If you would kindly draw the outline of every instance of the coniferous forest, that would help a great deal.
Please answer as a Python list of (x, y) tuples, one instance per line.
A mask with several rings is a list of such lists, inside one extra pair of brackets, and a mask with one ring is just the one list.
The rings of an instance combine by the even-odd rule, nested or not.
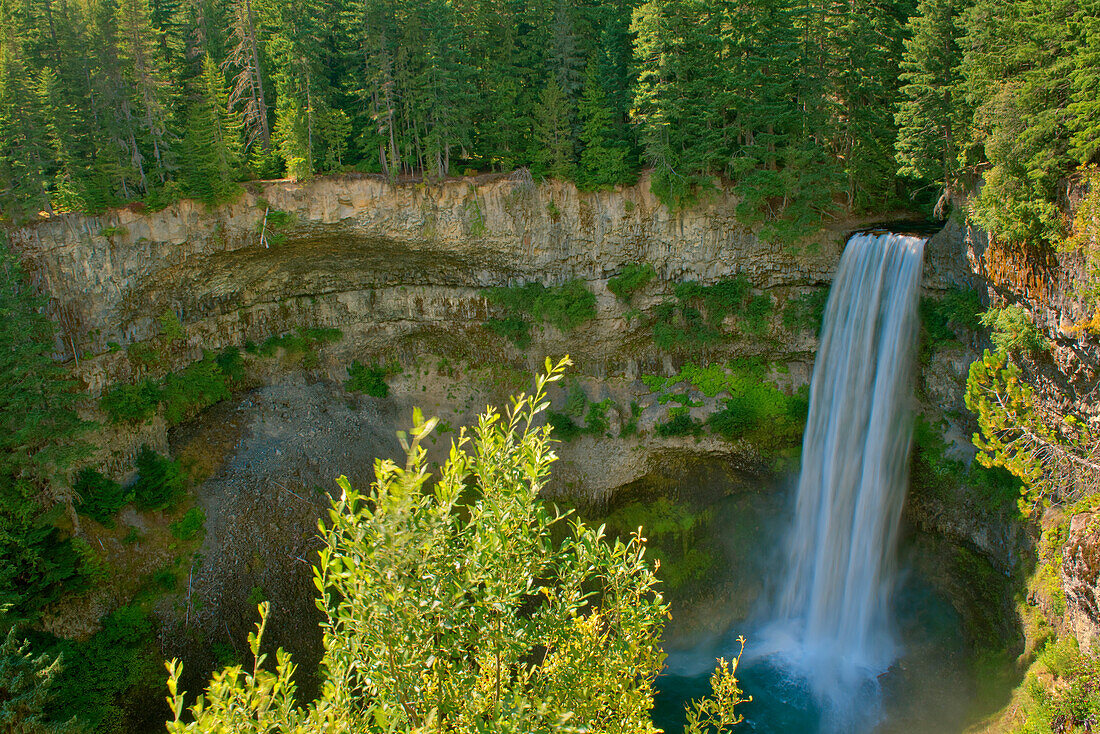
[(1100, 153), (1100, 11), (1095, 0), (758, 0), (741, 4), (716, 0), (530, 0), (362, 0), (3, 0), (0, 11), (0, 207), (9, 220), (133, 204), (155, 209), (183, 196), (214, 203), (230, 198), (241, 180), (354, 171), (430, 179), (527, 167), (534, 175), (568, 179), (587, 189), (632, 183), (644, 168), (653, 168), (653, 188), (670, 206), (688, 206), (717, 181), (733, 186), (743, 198), (739, 215), (747, 224), (776, 223), (789, 234), (836, 212), (915, 206), (944, 211), (948, 195), (985, 178), (976, 220), (1004, 237), (1056, 241), (1063, 233), (1059, 214), (1070, 174)]

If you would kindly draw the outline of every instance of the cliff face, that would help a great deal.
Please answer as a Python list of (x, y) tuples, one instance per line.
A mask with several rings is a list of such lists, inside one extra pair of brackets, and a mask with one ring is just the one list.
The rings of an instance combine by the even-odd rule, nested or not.
[[(481, 287), (538, 280), (548, 285), (583, 278), (598, 297), (598, 318), (568, 336), (549, 328), (537, 335), (530, 354), (571, 352), (594, 371), (633, 372), (639, 362), (660, 356), (634, 332), (606, 288), (606, 279), (625, 263), (653, 263), (661, 281), (708, 280), (743, 273), (778, 306), (802, 287), (829, 283), (847, 233), (862, 223), (848, 220), (792, 246), (764, 242), (734, 219), (735, 199), (720, 191), (692, 211), (671, 213), (653, 197), (646, 181), (622, 190), (585, 193), (568, 184), (497, 177), (450, 181), (436, 185), (390, 184), (374, 177), (256, 183), (235, 202), (211, 211), (189, 200), (149, 215), (122, 209), (97, 218), (69, 216), (12, 232), (11, 239), (34, 281), (51, 297), (51, 308), (62, 327), (59, 354), (79, 360), (79, 372), (94, 394), (112, 381), (129, 379), (129, 365), (118, 348), (156, 335), (161, 314), (176, 313), (186, 330), (187, 344), (179, 359), (194, 359), (202, 348), (215, 349), (309, 325), (344, 329), (348, 353), (400, 355), (427, 351), (480, 359), (520, 358), (479, 328), (489, 312)], [(740, 344), (733, 351), (809, 355), (813, 341), (787, 334), (768, 343)], [(931, 267), (929, 285), (942, 288), (943, 275)]]

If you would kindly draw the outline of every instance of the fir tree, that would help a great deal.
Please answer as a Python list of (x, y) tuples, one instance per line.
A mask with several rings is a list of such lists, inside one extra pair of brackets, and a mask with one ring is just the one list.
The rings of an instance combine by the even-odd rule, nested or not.
[(627, 159), (627, 149), (615, 140), (612, 114), (600, 82), (597, 65), (594, 58), (589, 64), (585, 79), (585, 88), (579, 104), (579, 115), (581, 123), (580, 143), (582, 148), (579, 165), (576, 176), (578, 185), (584, 188), (597, 188), (608, 187), (630, 179), (632, 171)]
[(538, 106), (535, 111), (534, 131), (537, 147), (533, 162), (533, 171), (538, 175), (560, 178), (568, 178), (574, 167), (574, 146), (570, 121), (572, 113), (568, 100), (556, 79), (551, 79), (543, 89)]
[(77, 439), (83, 425), (72, 409), (74, 395), (64, 370), (53, 361), (54, 325), (43, 313), (44, 301), (31, 293), (14, 258), (5, 251), (0, 252), (0, 560), (0, 609), (9, 604), (15, 617), (25, 616), (56, 599), (64, 588), (80, 581), (79, 560), (67, 541), (62, 540), (47, 514), (57, 506), (67, 510), (71, 520), (76, 518), (66, 480), (67, 470), (84, 449)]
[[(959, 31), (957, 27), (958, 0), (921, 0), (917, 15), (910, 19), (901, 66), (901, 98), (895, 118), (898, 126), (897, 150), (899, 174), (936, 183), (947, 197), (959, 173), (959, 143), (965, 108), (960, 86), (959, 63), (961, 56), (958, 44)], [(936, 206), (942, 213), (942, 203)]]

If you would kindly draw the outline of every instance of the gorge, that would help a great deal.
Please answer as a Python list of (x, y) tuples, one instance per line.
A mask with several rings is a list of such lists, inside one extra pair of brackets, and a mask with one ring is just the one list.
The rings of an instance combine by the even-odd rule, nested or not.
[[(581, 193), (566, 184), (499, 177), (452, 181), (428, 187), (357, 177), (300, 183), (267, 182), (235, 203), (207, 213), (186, 200), (155, 214), (114, 211), (101, 218), (68, 216), (11, 233), (32, 280), (53, 296), (49, 307), (62, 326), (56, 348), (94, 396), (152, 379), (169, 386), (207, 354), (237, 348), (248, 375), (231, 399), (169, 421), (162, 405), (143, 420), (104, 420), (96, 463), (106, 474), (125, 479), (143, 443), (190, 463), (194, 484), (180, 508), (151, 514), (125, 509), (112, 530), (82, 518), (85, 533), (110, 559), (131, 569), (132, 582), (107, 585), (46, 619), (55, 633), (91, 635), (105, 612), (136, 594), (158, 568), (169, 568), (179, 581), (154, 610), (160, 629), (157, 655), (185, 657), (190, 691), (246, 636), (260, 598), (273, 602), (267, 638), (306, 665), (317, 656), (316, 614), (307, 565), (333, 476), (343, 473), (365, 486), (375, 457), (400, 457), (395, 435), (416, 405), (456, 428), (469, 422), (478, 409), (524, 387), (542, 354), (572, 353), (577, 364), (551, 403), (567, 435), (551, 476), (550, 495), (628, 533), (640, 511), (663, 563), (676, 607), (668, 641), (672, 654), (726, 628), (748, 634), (750, 656), (765, 639), (762, 628), (741, 626), (778, 573), (760, 549), (780, 545), (785, 507), (782, 480), (796, 465), (825, 291), (843, 252), (856, 253), (847, 233), (872, 223), (850, 220), (791, 245), (765, 242), (735, 222), (735, 199), (720, 196), (695, 209), (672, 213), (651, 196), (647, 182), (615, 192)], [(912, 492), (905, 505), (901, 565), (921, 579), (902, 588), (902, 648), (932, 616), (952, 631), (935, 651), (961, 671), (975, 664), (966, 649), (996, 648), (1014, 636), (1006, 575), (1027, 551), (1007, 506), (974, 504), (967, 474), (941, 474), (953, 456), (918, 434)], [(961, 393), (965, 367), (977, 356), (978, 336), (961, 329), (951, 342), (922, 351), (917, 386), (921, 412), (964, 457), (969, 430)], [(532, 341), (523, 348), (485, 325), (511, 308), (493, 299), (534, 281), (553, 286), (579, 279), (594, 296), (593, 316), (568, 329), (521, 312)], [(951, 222), (925, 244), (922, 273), (911, 278), (932, 299), (977, 283), (969, 261), (985, 243), (980, 234)], [(380, 368), (388, 396), (372, 398), (347, 388), (353, 363)], [(695, 317), (701, 334), (714, 317), (721, 339), (657, 344), (663, 324), (682, 334)], [(167, 531), (191, 506), (202, 509), (205, 532), (182, 545)], [(920, 686), (904, 676), (887, 678), (889, 715), (912, 717), (912, 700), (893, 689)], [(631, 291), (621, 288), (624, 264), (652, 265), (653, 277)], [(769, 672), (746, 663), (746, 690), (765, 702)], [(734, 538), (720, 543), (711, 537), (729, 511), (743, 519)], [(285, 221), (264, 247), (258, 233), (273, 210)], [(974, 715), (965, 701), (951, 701), (952, 726)], [(976, 691), (973, 682), (943, 676), (962, 698)], [(993, 711), (1007, 688), (983, 695), (979, 711)], [(439, 462), (449, 437), (425, 447)]]

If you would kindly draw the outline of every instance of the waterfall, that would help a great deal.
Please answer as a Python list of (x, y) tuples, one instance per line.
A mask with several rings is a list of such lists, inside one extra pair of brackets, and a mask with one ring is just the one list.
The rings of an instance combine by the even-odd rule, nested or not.
[(786, 576), (773, 614), (781, 655), (805, 680), (823, 708), (834, 712), (866, 707), (857, 701), (896, 658), (891, 608), (897, 532), (906, 489), (908, 455), (912, 436), (911, 399), (918, 298), (924, 240), (892, 234), (858, 234), (849, 239), (829, 296), (813, 375), (794, 522), (789, 539)]

